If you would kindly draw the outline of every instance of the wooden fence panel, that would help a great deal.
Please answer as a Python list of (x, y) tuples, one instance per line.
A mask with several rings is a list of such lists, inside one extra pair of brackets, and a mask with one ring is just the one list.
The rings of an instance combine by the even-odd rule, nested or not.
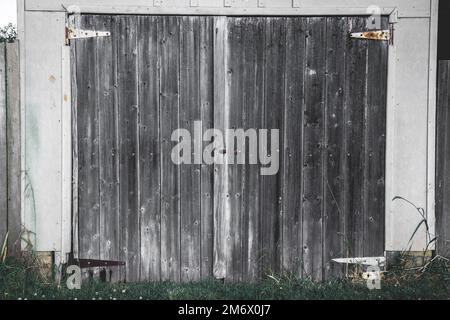
[(438, 84), (437, 121), (437, 160), (436, 183), (437, 188), (436, 197), (436, 232), (438, 237), (437, 246), (437, 251), (439, 255), (450, 257), (450, 61), (439, 61)]
[(21, 197), (21, 181), (20, 116), (19, 83), (19, 49), (18, 42), (13, 43), (0, 44), (0, 249), (5, 242), (8, 235), (7, 251), (9, 255), (18, 256), (21, 250), (21, 207), (20, 203)]

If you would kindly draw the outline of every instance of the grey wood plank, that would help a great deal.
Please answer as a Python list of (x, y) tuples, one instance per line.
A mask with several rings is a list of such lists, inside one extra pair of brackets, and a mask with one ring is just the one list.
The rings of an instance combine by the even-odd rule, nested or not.
[(437, 187), (436, 198), (436, 231), (438, 237), (437, 246), (437, 253), (443, 256), (450, 257), (450, 222), (448, 193), (449, 191), (449, 167), (448, 163), (450, 138), (448, 121), (450, 120), (449, 104), (450, 80), (450, 61), (439, 61), (438, 84), (437, 119), (437, 170), (436, 183)]
[(444, 120), (446, 125), (445, 136), (446, 136), (445, 145), (445, 171), (444, 175), (445, 179), (443, 194), (444, 192), (444, 210), (442, 214), (440, 228), (438, 243), (438, 249), (445, 257), (450, 257), (450, 197), (446, 196), (450, 193), (450, 178), (448, 178), (450, 175), (450, 162), (447, 160), (450, 159), (450, 125), (449, 127), (450, 116), (450, 62), (448, 62), (447, 69), (447, 83), (446, 92), (445, 96), (447, 100), (447, 105), (446, 112)]
[[(244, 63), (243, 67), (244, 77), (243, 87), (245, 88), (243, 95), (244, 112), (245, 116), (243, 120), (244, 129), (258, 129), (263, 128), (264, 85), (265, 43), (265, 24), (264, 19), (253, 17), (245, 20), (243, 32), (243, 59)], [(249, 163), (250, 153), (257, 157), (259, 156), (257, 150), (253, 150), (252, 146), (246, 145), (247, 164), (245, 167), (245, 191), (243, 195), (243, 219), (242, 223), (243, 227), (242, 240), (243, 246), (242, 250), (243, 256), (242, 260), (243, 268), (243, 279), (247, 281), (252, 281), (257, 280), (260, 275), (260, 259), (261, 253), (260, 240), (260, 222), (261, 216), (260, 205), (261, 201), (260, 188), (261, 179), (260, 172), (260, 165)]]
[(161, 26), (158, 30), (161, 43), (161, 48), (159, 49), (161, 53), (160, 87), (161, 156), (161, 264), (161, 276), (162, 280), (180, 281), (180, 274), (180, 168), (174, 164), (171, 159), (172, 144), (171, 140), (172, 132), (180, 127), (179, 118), (179, 87), (180, 61), (180, 18), (176, 17), (161, 17)]
[(138, 167), (139, 152), (138, 135), (138, 119), (139, 115), (138, 94), (138, 81), (137, 77), (139, 68), (137, 57), (137, 21), (131, 17), (125, 16), (117, 17), (120, 35), (118, 51), (119, 125), (120, 171), (120, 202), (121, 224), (121, 251), (120, 255), (126, 263), (126, 281), (133, 282), (139, 280), (140, 262), (140, 225), (139, 192), (138, 188), (140, 177)]
[(138, 28), (139, 44), (138, 58), (140, 62), (139, 77), (139, 93), (140, 115), (139, 119), (140, 145), (140, 191), (141, 229), (141, 281), (159, 281), (161, 276), (161, 241), (161, 229), (160, 225), (161, 217), (160, 199), (161, 187), (160, 123), (159, 86), (159, 71), (158, 30), (160, 26), (160, 17), (139, 17), (139, 24)]
[[(230, 237), (231, 255), (229, 259), (228, 267), (229, 279), (237, 282), (242, 279), (242, 213), (242, 202), (244, 190), (244, 183), (242, 178), (245, 177), (244, 170), (244, 166), (237, 164), (238, 161), (237, 156), (244, 152), (237, 143), (237, 139), (231, 138), (227, 140), (226, 150), (228, 157), (232, 156), (234, 159), (228, 167), (228, 178), (229, 182), (228, 203), (231, 211), (230, 222)], [(243, 118), (244, 114), (243, 107), (243, 56), (244, 54), (242, 29), (245, 24), (245, 18), (229, 18), (228, 22), (229, 24), (228, 40), (229, 46), (229, 56), (228, 71), (230, 87), (229, 96), (230, 106), (229, 115), (229, 123), (228, 128), (232, 129), (243, 128)]]
[(344, 169), (346, 157), (345, 150), (345, 93), (347, 41), (348, 35), (348, 19), (331, 17), (327, 20), (327, 60), (326, 79), (327, 83), (326, 108), (326, 146), (324, 163), (326, 175), (324, 189), (324, 267), (325, 277), (329, 278), (341, 276), (343, 271), (342, 266), (331, 261), (346, 256), (346, 252), (344, 235), (345, 231), (344, 192)]
[[(180, 201), (181, 223), (181, 259), (180, 263), (181, 271), (181, 281), (186, 282), (199, 281), (201, 274), (201, 178), (201, 164), (191, 163), (193, 164), (183, 164), (180, 168)], [(191, 134), (193, 146), (202, 141), (201, 132), (195, 132), (195, 121), (201, 120), (200, 92), (200, 57), (199, 53), (200, 47), (200, 22), (198, 17), (183, 17), (180, 22), (180, 56), (181, 60), (180, 67), (180, 128), (187, 129)], [(195, 154), (200, 155), (202, 151), (192, 149), (192, 161), (195, 161)]]
[[(227, 165), (224, 164), (226, 156), (223, 151), (217, 148), (223, 147), (216, 144), (214, 154), (216, 159), (214, 167), (214, 268), (213, 266), (214, 277), (218, 279), (224, 279), (231, 275), (227, 275), (227, 264), (229, 257), (229, 247), (227, 239), (229, 232), (229, 227), (228, 223), (230, 214), (227, 195), (228, 195), (228, 188)], [(228, 101), (229, 83), (227, 79), (228, 70), (227, 66), (228, 60), (228, 45), (227, 41), (228, 25), (228, 21), (226, 17), (215, 17), (214, 20), (214, 115), (214, 128), (223, 132), (227, 126), (229, 108)]]
[[(100, 230), (100, 259), (111, 261), (119, 261), (119, 230), (118, 226), (119, 204), (119, 184), (118, 169), (119, 161), (118, 154), (117, 125), (118, 117), (115, 106), (117, 102), (115, 94), (116, 70), (115, 60), (117, 53), (116, 42), (117, 38), (113, 30), (113, 18), (108, 16), (94, 16), (94, 26), (95, 30), (107, 30), (112, 32), (112, 37), (97, 38), (95, 49), (96, 68), (98, 68), (95, 87), (99, 118), (99, 184), (100, 192), (99, 196), (100, 206), (99, 216)], [(106, 270), (108, 281), (110, 277), (113, 282), (120, 280), (117, 268), (113, 268)]]
[(21, 203), (21, 152), (20, 105), (19, 52), (19, 44), (17, 42), (7, 44), (6, 49), (7, 73), (7, 159), (8, 166), (7, 168), (8, 178), (8, 227), (9, 235), (8, 250), (11, 255), (18, 257), (21, 251)]
[[(99, 212), (100, 208), (99, 197), (99, 145), (98, 141), (99, 135), (98, 128), (99, 130), (98, 108), (96, 98), (96, 77), (97, 71), (95, 65), (95, 55), (91, 53), (95, 51), (95, 42), (94, 38), (75, 42), (77, 53), (77, 80), (78, 88), (77, 95), (78, 148), (79, 152), (78, 163), (79, 172), (78, 175), (78, 200), (79, 216), (78, 220), (79, 230), (79, 257), (85, 259), (100, 259), (99, 244)], [(83, 16), (80, 23), (83, 28), (93, 28), (93, 16)], [(88, 269), (88, 273), (94, 271)]]
[[(364, 178), (365, 182), (364, 207), (364, 256), (383, 256), (385, 249), (385, 174), (386, 152), (386, 115), (387, 93), (388, 49), (389, 45), (388, 42), (368, 41), (367, 76), (367, 92), (365, 138), (365, 173)], [(389, 23), (388, 17), (382, 17), (381, 24), (382, 29), (388, 29)]]
[[(282, 198), (281, 191), (283, 164), (283, 154), (277, 149), (273, 149), (270, 143), (271, 139), (271, 130), (276, 129), (283, 133), (283, 123), (285, 83), (286, 33), (286, 22), (285, 18), (266, 18), (266, 45), (265, 86), (264, 128), (269, 130), (268, 148), (266, 148), (271, 158), (279, 157), (280, 169), (276, 175), (261, 176), (261, 181), (262, 191), (261, 195), (262, 227), (261, 231), (263, 235), (262, 242), (262, 260), (265, 268), (264, 272), (280, 272), (281, 264), (282, 224), (282, 209), (281, 204)], [(284, 136), (280, 135), (280, 147), (284, 144), (283, 137)]]
[(72, 180), (73, 178), (72, 190), (72, 247), (74, 258), (79, 259), (80, 248), (79, 247), (79, 194), (79, 161), (78, 156), (79, 152), (78, 129), (78, 70), (77, 45), (72, 43), (71, 48), (71, 94), (72, 102), (71, 100), (72, 110)]
[(8, 230), (8, 209), (7, 196), (8, 192), (7, 185), (8, 185), (7, 180), (7, 131), (6, 127), (7, 121), (6, 88), (6, 48), (5, 44), (0, 43), (0, 246), (2, 246), (6, 238)]
[(323, 263), (323, 201), (324, 183), (323, 179), (324, 171), (323, 154), (324, 150), (325, 102), (325, 82), (326, 52), (325, 48), (326, 38), (326, 27), (325, 18), (308, 18), (308, 34), (306, 46), (307, 56), (305, 102), (304, 154), (304, 202), (303, 233), (303, 255), (305, 275), (318, 280), (322, 279)]
[[(438, 68), (438, 86), (437, 99), (436, 148), (436, 205), (435, 209), (436, 213), (436, 233), (438, 237), (442, 232), (442, 222), (444, 211), (444, 194), (445, 172), (445, 158), (446, 126), (446, 122), (444, 121), (448, 107), (447, 91), (448, 85), (448, 61), (439, 61)], [(437, 244), (437, 252), (442, 255), (442, 249), (445, 248), (439, 237)]]
[[(366, 77), (368, 42), (355, 39), (348, 39), (348, 52), (346, 62), (347, 67), (346, 96), (346, 121), (347, 125), (346, 129), (347, 153), (347, 166), (345, 175), (347, 192), (346, 207), (346, 239), (348, 250), (348, 255), (351, 257), (363, 256), (364, 240), (363, 236), (364, 224), (364, 205), (363, 201), (364, 193), (364, 137), (365, 111), (367, 86)], [(366, 18), (355, 17), (349, 19), (349, 32), (355, 32), (366, 28)]]
[[(202, 136), (208, 130), (214, 128), (214, 25), (214, 17), (201, 17), (200, 21), (200, 99), (202, 127)], [(214, 195), (214, 165), (203, 164), (201, 167), (201, 279), (209, 279), (213, 277), (213, 260), (214, 220), (213, 222), (214, 205), (213, 201)], [(205, 149), (212, 141), (202, 142)]]
[(302, 180), (303, 157), (303, 136), (304, 108), (303, 99), (305, 90), (304, 85), (304, 72), (306, 65), (306, 18), (288, 18), (286, 29), (286, 71), (284, 127), (284, 144), (283, 149), (284, 157), (283, 183), (282, 187), (283, 201), (283, 270), (296, 276), (302, 276), (302, 205), (303, 203), (302, 196), (303, 178)]

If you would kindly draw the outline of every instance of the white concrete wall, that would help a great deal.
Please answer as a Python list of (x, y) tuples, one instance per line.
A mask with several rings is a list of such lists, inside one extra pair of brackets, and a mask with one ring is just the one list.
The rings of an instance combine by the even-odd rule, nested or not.
[[(71, 156), (64, 153), (63, 138), (70, 126), (67, 121), (62, 108), (67, 106), (63, 101), (64, 92), (62, 76), (62, 49), (64, 45), (65, 7), (77, 4), (83, 12), (156, 14), (275, 15), (289, 14), (294, 15), (341, 15), (364, 14), (368, 6), (379, 5), (385, 15), (397, 10), (399, 19), (395, 26), (395, 42), (390, 51), (389, 76), (390, 82), (388, 108), (388, 153), (386, 187), (386, 221), (387, 225), (386, 250), (392, 251), (405, 249), (412, 233), (420, 221), (418, 214), (410, 207), (400, 202), (392, 203), (394, 196), (402, 196), (427, 210), (430, 221), (434, 222), (434, 143), (435, 85), (437, 0), (348, 0), (344, 1), (326, 0), (131, 0), (19, 0), (19, 32), (21, 43), (23, 69), (23, 117), (25, 121), (25, 150), (23, 163), (27, 184), (33, 188), (24, 190), (23, 219), (26, 228), (37, 234), (36, 247), (37, 251), (61, 251), (63, 239), (62, 221), (67, 221), (67, 196), (61, 191), (70, 189), (69, 180), (63, 178), (63, 171), (70, 167), (66, 162)], [(425, 246), (425, 234), (423, 230), (414, 243), (413, 250), (422, 250)]]

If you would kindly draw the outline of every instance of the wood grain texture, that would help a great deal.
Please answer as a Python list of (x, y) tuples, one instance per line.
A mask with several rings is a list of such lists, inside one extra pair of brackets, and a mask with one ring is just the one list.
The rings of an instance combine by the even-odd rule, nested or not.
[[(229, 244), (231, 252), (230, 254), (227, 272), (229, 279), (237, 282), (241, 280), (242, 274), (242, 203), (245, 185), (245, 175), (244, 166), (238, 164), (238, 156), (243, 153), (242, 146), (238, 146), (237, 141), (234, 137), (230, 137), (227, 140), (226, 152), (229, 159), (234, 158), (229, 162), (227, 178), (229, 186), (227, 196), (228, 205), (230, 206)], [(243, 43), (243, 32), (244, 18), (228, 19), (228, 43), (229, 49), (228, 82), (230, 87), (229, 92), (229, 101), (232, 112), (229, 113), (229, 123), (228, 128), (243, 128), (243, 94), (244, 90), (243, 83)]]
[(450, 126), (449, 128), (450, 114), (449, 104), (450, 98), (450, 61), (440, 61), (438, 72), (438, 90), (437, 113), (437, 168), (436, 183), (437, 187), (436, 198), (436, 223), (438, 240), (437, 243), (437, 253), (443, 256), (450, 257), (450, 207), (449, 203), (450, 169), (449, 165), (450, 151)]
[[(214, 127), (214, 54), (213, 50), (214, 46), (214, 17), (201, 17), (200, 20), (200, 75), (200, 98), (202, 129), (202, 136), (208, 130)], [(201, 167), (201, 279), (209, 279), (213, 277), (213, 260), (214, 220), (213, 214), (214, 212), (214, 166), (209, 164), (204, 163)], [(213, 141), (203, 141), (203, 147), (205, 148)]]
[[(96, 92), (96, 55), (91, 53), (95, 51), (95, 43), (93, 39), (76, 42), (77, 59), (76, 64), (77, 71), (78, 97), (76, 106), (77, 110), (77, 122), (80, 124), (78, 132), (78, 203), (79, 215), (78, 219), (79, 235), (79, 256), (83, 259), (100, 259), (100, 226), (99, 159), (99, 127), (98, 110)], [(86, 28), (93, 28), (93, 17), (87, 16), (80, 19), (81, 27)]]
[[(364, 160), (365, 149), (364, 140), (364, 131), (366, 120), (365, 116), (367, 84), (366, 80), (367, 62), (367, 54), (368, 42), (352, 39), (348, 39), (347, 71), (346, 92), (346, 121), (347, 125), (346, 129), (347, 153), (347, 166), (345, 174), (347, 199), (346, 200), (346, 240), (348, 248), (348, 253), (350, 257), (356, 257), (363, 256), (364, 252), (364, 239), (363, 235), (364, 227)], [(366, 18), (351, 18), (349, 25), (349, 32), (354, 32), (366, 28)]]
[[(285, 85), (286, 29), (286, 18), (266, 18), (266, 38), (265, 43), (266, 47), (265, 80), (265, 88), (264, 121), (263, 128), (270, 130), (278, 130), (283, 133), (283, 122)], [(280, 272), (282, 233), (282, 212), (281, 203), (282, 199), (281, 190), (282, 176), (279, 171), (276, 175), (261, 177), (261, 209), (262, 215), (261, 219), (262, 247), (262, 262), (264, 266), (264, 272)], [(281, 171), (283, 167), (283, 156), (278, 149), (273, 149), (271, 143), (271, 132), (269, 134), (267, 153), (272, 159), (278, 158), (280, 163)], [(283, 145), (283, 137), (281, 136), (280, 146)]]
[(284, 142), (283, 149), (284, 155), (283, 188), (283, 269), (297, 276), (302, 276), (302, 251), (303, 193), (303, 176), (302, 172), (304, 159), (303, 158), (304, 101), (303, 99), (305, 91), (304, 82), (304, 70), (306, 66), (306, 20), (301, 18), (287, 19), (286, 36), (286, 52), (285, 107), (284, 120), (285, 124), (283, 133), (284, 137)]
[(159, 65), (160, 61), (158, 31), (160, 27), (159, 17), (140, 17), (138, 26), (139, 42), (138, 58), (140, 62), (139, 75), (139, 102), (140, 106), (139, 123), (139, 132), (140, 156), (139, 160), (140, 170), (140, 181), (141, 239), (141, 281), (158, 281), (161, 277), (161, 204), (160, 200), (161, 190), (161, 157), (160, 152), (161, 148), (160, 139), (160, 82)]
[[(215, 133), (215, 144), (214, 155), (216, 159), (214, 167), (214, 268), (213, 266), (214, 277), (218, 279), (224, 279), (233, 275), (227, 275), (227, 262), (229, 258), (229, 248), (227, 241), (229, 227), (228, 223), (229, 221), (230, 211), (227, 197), (228, 193), (227, 165), (225, 165), (226, 156), (222, 153), (223, 146), (217, 145), (217, 133)], [(228, 69), (227, 65), (228, 61), (227, 35), (228, 31), (227, 17), (216, 17), (214, 21), (214, 129), (223, 131), (228, 125), (228, 114), (229, 110), (228, 101), (228, 83), (227, 79)]]
[(332, 262), (334, 258), (346, 257), (345, 236), (345, 203), (344, 168), (346, 164), (345, 139), (345, 91), (348, 24), (348, 18), (327, 18), (327, 41), (326, 45), (327, 55), (326, 84), (327, 88), (326, 99), (326, 117), (325, 146), (326, 146), (324, 163), (326, 175), (324, 189), (324, 269), (326, 278), (334, 277), (342, 275), (342, 267)]
[[(381, 235), (385, 235), (385, 180), (386, 146), (386, 123), (387, 93), (388, 51), (389, 44), (386, 42), (372, 41), (368, 43), (366, 84), (367, 89), (365, 141), (365, 169), (364, 178), (365, 184), (364, 207), (365, 211), (364, 222), (364, 256), (383, 256), (385, 249), (385, 243), (384, 239)], [(382, 29), (388, 29), (389, 22), (387, 17), (382, 17), (381, 24)]]
[(138, 187), (140, 178), (138, 162), (139, 156), (138, 131), (139, 106), (138, 103), (138, 77), (139, 63), (137, 59), (137, 20), (129, 17), (119, 17), (117, 21), (119, 28), (120, 40), (118, 48), (118, 84), (119, 92), (118, 96), (119, 102), (119, 121), (120, 173), (120, 199), (121, 225), (121, 256), (123, 260), (127, 262), (125, 273), (127, 281), (135, 281), (139, 280), (140, 259), (140, 228), (139, 191)]
[(304, 143), (304, 166), (303, 173), (304, 185), (303, 250), (304, 274), (315, 279), (322, 279), (323, 247), (323, 218), (324, 201), (323, 197), (324, 191), (324, 161), (323, 156), (325, 144), (324, 138), (325, 118), (326, 111), (325, 106), (325, 94), (326, 88), (325, 84), (326, 54), (325, 48), (326, 38), (326, 20), (322, 18), (308, 18), (308, 32), (306, 44), (306, 57), (305, 82), (305, 114)]
[[(115, 107), (118, 102), (115, 94), (116, 72), (116, 58), (117, 51), (115, 33), (113, 31), (114, 36), (96, 39), (95, 50), (96, 68), (97, 68), (95, 88), (96, 96), (96, 103), (98, 107), (99, 153), (100, 208), (99, 214), (100, 224), (99, 231), (100, 259), (111, 261), (119, 261), (119, 231), (118, 226), (119, 204), (118, 151), (117, 139), (118, 133), (117, 127), (118, 119), (118, 114)], [(113, 18), (106, 16), (96, 16), (94, 19), (94, 28), (97, 30), (107, 30), (111, 31), (114, 27), (114, 22)], [(108, 276), (118, 280), (119, 275), (116, 267), (107, 271)]]
[[(181, 281), (186, 282), (198, 281), (201, 276), (201, 165), (196, 163), (190, 164), (182, 164), (180, 167), (180, 192), (181, 236), (181, 259), (180, 263), (181, 273)], [(191, 135), (193, 145), (201, 144), (202, 139), (200, 130), (195, 130), (195, 121), (201, 120), (200, 90), (200, 61), (199, 57), (200, 43), (200, 22), (198, 17), (183, 17), (180, 21), (180, 112), (179, 116), (180, 128), (188, 130)], [(193, 161), (196, 154), (201, 154), (201, 150), (196, 150), (192, 149)]]
[(162, 280), (180, 281), (180, 177), (180, 167), (174, 164), (171, 159), (171, 153), (173, 146), (171, 141), (171, 137), (174, 130), (180, 128), (179, 115), (179, 94), (180, 86), (179, 82), (180, 66), (180, 18), (176, 17), (163, 17), (161, 21), (161, 26), (158, 30), (159, 36), (161, 40), (160, 99), (161, 117), (160, 115), (161, 129), (161, 276)]
[[(246, 18), (246, 22), (243, 26), (243, 58), (244, 64), (243, 68), (244, 76), (243, 109), (244, 107), (243, 128), (247, 130), (263, 128), (264, 83), (265, 43), (265, 35), (266, 25), (263, 19), (259, 18)], [(260, 186), (261, 182), (260, 169), (260, 165), (248, 163), (245, 167), (245, 191), (243, 195), (242, 248), (243, 279), (250, 281), (257, 280), (261, 273), (261, 244), (260, 240), (261, 234), (261, 212), (260, 208), (261, 200), (261, 190)], [(246, 152), (248, 162), (252, 153), (256, 158), (258, 156), (257, 151), (254, 146), (246, 145)]]

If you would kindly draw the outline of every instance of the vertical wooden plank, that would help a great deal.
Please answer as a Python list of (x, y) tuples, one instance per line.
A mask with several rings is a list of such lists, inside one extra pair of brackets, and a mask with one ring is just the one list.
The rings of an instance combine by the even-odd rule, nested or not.
[(161, 46), (160, 51), (161, 55), (160, 76), (160, 103), (161, 113), (160, 117), (161, 129), (161, 245), (161, 274), (162, 280), (180, 281), (180, 194), (179, 183), (180, 176), (179, 167), (172, 162), (171, 157), (172, 145), (171, 138), (173, 131), (179, 129), (179, 85), (180, 63), (180, 18), (174, 17), (161, 17), (161, 26), (158, 30)]
[[(363, 256), (364, 207), (363, 208), (364, 184), (364, 133), (366, 94), (367, 54), (368, 42), (355, 39), (348, 39), (346, 61), (347, 76), (346, 83), (346, 124), (347, 158), (347, 166), (345, 175), (346, 193), (346, 239), (348, 250), (348, 255), (351, 257)], [(355, 17), (349, 19), (349, 32), (356, 32), (366, 27), (366, 18)]]
[(306, 64), (306, 18), (288, 18), (286, 30), (286, 71), (284, 129), (284, 144), (283, 148), (284, 156), (283, 187), (283, 270), (297, 276), (302, 276), (302, 207), (303, 203), (302, 194), (303, 142), (303, 126), (304, 118), (303, 101), (305, 89), (304, 86), (304, 72)]
[[(201, 238), (201, 164), (191, 163), (193, 164), (183, 164), (180, 168), (180, 189), (181, 239), (181, 259), (180, 263), (181, 271), (181, 281), (188, 282), (200, 280)], [(198, 17), (183, 17), (180, 21), (180, 56), (181, 60), (180, 69), (180, 124), (181, 128), (186, 129), (191, 133), (193, 147), (202, 142), (201, 131), (195, 132), (195, 121), (201, 120), (201, 110), (199, 92), (200, 79), (199, 75), (200, 67), (199, 45), (200, 27)], [(193, 155), (199, 150), (193, 149)], [(195, 161), (194, 155), (191, 161)]]
[[(389, 43), (384, 41), (368, 41), (367, 76), (367, 92), (365, 132), (365, 163), (364, 167), (365, 171), (364, 178), (365, 182), (364, 189), (364, 256), (368, 257), (375, 256), (383, 256), (385, 249), (385, 174), (386, 152), (386, 121), (387, 87), (387, 74), (388, 52)], [(387, 29), (389, 24), (388, 17), (383, 17), (381, 23), (382, 29)]]
[(80, 248), (79, 235), (79, 163), (78, 154), (79, 154), (78, 127), (78, 66), (77, 45), (75, 43), (71, 45), (71, 87), (72, 121), (72, 177), (73, 181), (72, 190), (72, 247), (74, 258), (79, 259)]
[(7, 116), (6, 93), (6, 45), (0, 42), (0, 246), (3, 246), (8, 230), (8, 217), (7, 196), (8, 192), (7, 183), (7, 127)]
[[(265, 89), (264, 128), (270, 130), (276, 129), (283, 133), (283, 123), (285, 83), (286, 33), (286, 22), (285, 18), (266, 18), (266, 40)], [(281, 204), (282, 200), (281, 189), (283, 166), (283, 155), (279, 150), (273, 149), (270, 144), (271, 138), (270, 132), (267, 151), (272, 159), (278, 157), (280, 165), (280, 170), (276, 175), (268, 176), (262, 176), (261, 180), (262, 186), (261, 202), (262, 220), (262, 234), (264, 235), (262, 239), (262, 260), (265, 267), (265, 272), (280, 272), (281, 264), (282, 222), (282, 209)], [(284, 143), (282, 134), (278, 145), (282, 146)]]
[(326, 59), (325, 51), (326, 35), (326, 18), (308, 18), (308, 32), (306, 44), (307, 55), (306, 62), (305, 117), (304, 140), (304, 197), (303, 238), (303, 255), (305, 275), (318, 280), (322, 279), (323, 255), (323, 200), (324, 185), (323, 181), (324, 169), (323, 156), (324, 148), (325, 108), (325, 94), (326, 86), (325, 81)]
[(141, 228), (141, 281), (160, 281), (161, 258), (160, 205), (161, 184), (160, 179), (160, 143), (159, 72), (158, 32), (159, 26), (159, 17), (139, 17), (139, 27), (138, 31), (139, 41), (138, 58), (140, 62), (139, 77), (139, 93), (140, 115), (139, 119), (140, 169), (140, 192)]
[(120, 196), (121, 230), (121, 256), (126, 263), (126, 280), (131, 282), (139, 280), (140, 262), (140, 227), (139, 192), (138, 188), (140, 179), (138, 160), (139, 159), (138, 126), (139, 109), (138, 100), (138, 79), (137, 79), (139, 67), (137, 57), (137, 20), (131, 17), (124, 16), (118, 18), (120, 39), (118, 51), (119, 57), (118, 56), (119, 118), (120, 173)]
[(19, 47), (18, 42), (7, 44), (6, 50), (7, 74), (7, 144), (7, 161), (8, 165), (7, 169), (8, 179), (8, 226), (9, 236), (8, 251), (13, 256), (19, 256), (21, 249), (21, 241), (20, 237), (21, 229), (21, 207), (20, 203), (21, 187), (21, 148), (20, 143), (21, 139), (20, 122), (20, 94), (19, 63)]
[(325, 160), (324, 164), (326, 173), (324, 189), (324, 268), (326, 278), (342, 276), (342, 267), (331, 260), (346, 256), (346, 251), (344, 237), (345, 232), (344, 191), (344, 174), (343, 170), (346, 157), (345, 150), (345, 120), (344, 116), (345, 98), (346, 55), (348, 32), (347, 18), (331, 17), (327, 19), (327, 65), (326, 74), (327, 88), (326, 125)]
[[(98, 71), (95, 65), (95, 47), (96, 39), (87, 39), (75, 42), (77, 54), (77, 85), (78, 83), (77, 98), (78, 148), (79, 152), (78, 157), (79, 178), (78, 191), (79, 227), (79, 256), (83, 259), (100, 259), (99, 251), (100, 246), (99, 232), (99, 211), (100, 207), (99, 198), (99, 128), (98, 109), (96, 97), (96, 75)], [(80, 26), (87, 29), (93, 28), (93, 16), (82, 16)]]
[[(265, 27), (265, 19), (252, 17), (247, 19), (243, 31), (243, 48), (242, 48), (244, 64), (243, 63), (244, 81), (243, 86), (245, 89), (243, 93), (244, 112), (245, 116), (243, 120), (244, 129), (261, 129), (263, 125), (264, 87)], [(260, 184), (261, 178), (259, 165), (249, 163), (250, 152), (254, 152), (248, 144), (246, 148), (247, 162), (245, 169), (245, 191), (243, 195), (243, 232), (242, 237), (243, 249), (243, 279), (250, 281), (256, 280), (260, 274), (260, 224), (261, 215), (260, 208)]]
[[(228, 201), (228, 167), (226, 164), (226, 155), (222, 150), (218, 150), (217, 139), (223, 137), (218, 137), (216, 131), (215, 138), (216, 145), (215, 156), (216, 159), (214, 169), (214, 271), (214, 277), (218, 279), (223, 279), (227, 278), (227, 263), (230, 255), (228, 242), (230, 209)], [(223, 132), (228, 126), (228, 122), (229, 104), (228, 100), (229, 84), (227, 80), (228, 68), (228, 45), (227, 41), (228, 27), (228, 17), (216, 17), (214, 20), (214, 128)]]
[[(229, 280), (240, 281), (242, 278), (242, 228), (241, 224), (242, 218), (242, 208), (243, 188), (244, 166), (237, 164), (237, 156), (244, 152), (237, 143), (237, 139), (231, 138), (227, 142), (226, 150), (229, 157), (234, 155), (234, 162), (229, 164), (228, 171), (229, 188), (228, 197), (228, 202), (230, 206), (231, 213), (230, 220), (230, 235), (231, 255), (229, 258)], [(229, 58), (228, 71), (230, 88), (229, 99), (230, 103), (229, 124), (228, 128), (233, 129), (243, 128), (243, 94), (244, 90), (243, 85), (243, 37), (242, 30), (245, 23), (245, 18), (229, 18), (229, 25), (228, 39), (229, 47)]]
[(438, 87), (437, 132), (437, 172), (436, 181), (437, 185), (436, 202), (436, 221), (438, 241), (437, 242), (437, 253), (443, 256), (450, 257), (450, 246), (449, 242), (450, 238), (449, 200), (449, 184), (450, 176), (448, 163), (450, 138), (449, 132), (450, 132), (448, 124), (450, 120), (449, 104), (450, 80), (450, 65), (449, 61), (440, 61), (439, 66)]
[[(96, 86), (97, 103), (99, 110), (99, 150), (100, 208), (100, 259), (104, 260), (115, 261), (119, 261), (119, 231), (118, 227), (119, 201), (118, 153), (117, 129), (116, 124), (118, 119), (115, 108), (116, 102), (115, 95), (116, 67), (115, 63), (117, 51), (115, 40), (117, 39), (116, 34), (113, 30), (114, 26), (113, 18), (106, 16), (95, 16), (94, 23), (95, 30), (107, 30), (112, 32), (112, 37), (97, 38), (95, 53), (96, 61), (96, 67), (98, 68)], [(111, 278), (112, 281), (119, 281), (119, 276), (117, 267), (107, 271), (107, 279)]]
[[(213, 50), (214, 32), (214, 18), (210, 17), (200, 17), (200, 97), (202, 128), (202, 137), (205, 132), (214, 127), (214, 54)], [(203, 164), (201, 167), (201, 279), (208, 279), (213, 277), (213, 250), (214, 228), (213, 214), (214, 210), (213, 198), (214, 194), (214, 165)], [(203, 142), (203, 148), (207, 147), (212, 141)]]

